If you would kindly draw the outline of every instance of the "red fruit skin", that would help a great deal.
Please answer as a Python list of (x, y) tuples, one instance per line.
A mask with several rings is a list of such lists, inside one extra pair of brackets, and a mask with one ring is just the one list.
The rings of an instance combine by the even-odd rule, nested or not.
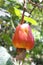
[(24, 48), (30, 50), (34, 47), (34, 37), (33, 37), (31, 29), (29, 25), (25, 23), (26, 24), (21, 24), (16, 27), (16, 30), (13, 36), (12, 40), (14, 47), (19, 48)]

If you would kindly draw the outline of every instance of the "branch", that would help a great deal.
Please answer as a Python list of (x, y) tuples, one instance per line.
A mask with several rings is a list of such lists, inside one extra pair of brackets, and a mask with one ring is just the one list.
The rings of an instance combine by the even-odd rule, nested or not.
[(26, 5), (26, 4), (25, 0), (22, 1), (24, 1), (23, 8), (23, 12), (20, 24), (24, 23), (24, 16)]
[(28, 2), (34, 6), (39, 7), (37, 8), (42, 8), (43, 10), (43, 6), (38, 3), (36, 4), (37, 3), (30, 1), (32, 0), (28, 0)]
[(35, 5), (32, 10), (31, 10), (29, 14), (30, 14), (28, 17), (30, 17), (31, 14), (35, 8), (37, 7)]

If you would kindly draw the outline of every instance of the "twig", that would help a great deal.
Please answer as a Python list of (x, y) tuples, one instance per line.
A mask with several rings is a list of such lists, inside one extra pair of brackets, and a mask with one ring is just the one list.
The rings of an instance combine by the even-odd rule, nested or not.
[(31, 14), (35, 8), (37, 7), (35, 5), (32, 10), (31, 10), (29, 14), (30, 14), (28, 17), (30, 17)]
[(30, 1), (32, 0), (28, 0), (29, 3), (39, 8), (43, 8), (42, 4), (41, 6), (40, 4), (40, 3), (35, 4), (37, 3)]

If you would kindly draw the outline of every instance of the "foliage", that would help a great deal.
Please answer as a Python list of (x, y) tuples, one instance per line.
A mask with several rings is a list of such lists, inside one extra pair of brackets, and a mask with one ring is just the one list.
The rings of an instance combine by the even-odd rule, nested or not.
[[(23, 7), (23, 2), (21, 2), (18, 0), (0, 0), (0, 46), (2, 46), (6, 47), (11, 55), (14, 56), (16, 55), (16, 51), (12, 44), (12, 36), (14, 32), (16, 27), (20, 22), (22, 17)], [(26, 0), (26, 5), (25, 14), (23, 15), (25, 15), (24, 19), (26, 23), (30, 24), (34, 37), (35, 41), (35, 45), (33, 49), (27, 52), (26, 56), (27, 60), (27, 62), (26, 60), (27, 65), (31, 63), (32, 62), (35, 62), (36, 64), (37, 65), (43, 65), (43, 8), (40, 6), (43, 5), (43, 0), (42, 2), (39, 0), (32, 0), (32, 3), (30, 3), (27, 1)], [(38, 3), (41, 5), (39, 6), (40, 5), (36, 5), (34, 4), (33, 6), (33, 1), (34, 3)], [(32, 60), (32, 61), (29, 60), (30, 57)], [(12, 50), (9, 48), (12, 47)], [(19, 2), (18, 3), (18, 1), (19, 1)], [(28, 57), (28, 55), (29, 55), (29, 56)]]

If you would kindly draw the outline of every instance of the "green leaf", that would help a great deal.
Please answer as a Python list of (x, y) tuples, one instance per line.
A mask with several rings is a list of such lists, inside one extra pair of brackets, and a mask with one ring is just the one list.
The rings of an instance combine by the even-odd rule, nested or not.
[[(29, 22), (33, 25), (38, 25), (38, 23), (33, 19), (29, 17), (25, 16), (24, 19), (26, 22)], [(19, 9), (15, 8), (14, 7), (15, 11), (15, 14), (19, 17), (21, 17), (21, 11)]]
[(29, 17), (26, 17), (25, 15), (24, 20), (27, 22), (29, 22), (33, 25), (38, 25), (38, 23), (33, 19)]
[(26, 58), (30, 58), (31, 55), (28, 53), (26, 53)]
[(13, 63), (11, 59), (12, 58), (9, 58), (6, 64), (7, 65), (13, 65)]
[(12, 41), (11, 40), (11, 39), (8, 34), (3, 33), (2, 36), (2, 37), (4, 40), (5, 41), (10, 45)]
[(15, 14), (19, 17), (21, 16), (21, 14), (20, 10), (14, 7)]
[(10, 5), (8, 8), (8, 11), (11, 12), (9, 13), (14, 15), (15, 14), (14, 9), (14, 7)]
[[(29, 22), (33, 25), (38, 25), (38, 23), (33, 19), (29, 17), (25, 16), (24, 19), (26, 22)], [(14, 7), (14, 11), (17, 17), (18, 16), (20, 19), (21, 15), (21, 11), (18, 9)]]
[(5, 2), (3, 1), (5, 0), (0, 0), (0, 7), (2, 7)]

